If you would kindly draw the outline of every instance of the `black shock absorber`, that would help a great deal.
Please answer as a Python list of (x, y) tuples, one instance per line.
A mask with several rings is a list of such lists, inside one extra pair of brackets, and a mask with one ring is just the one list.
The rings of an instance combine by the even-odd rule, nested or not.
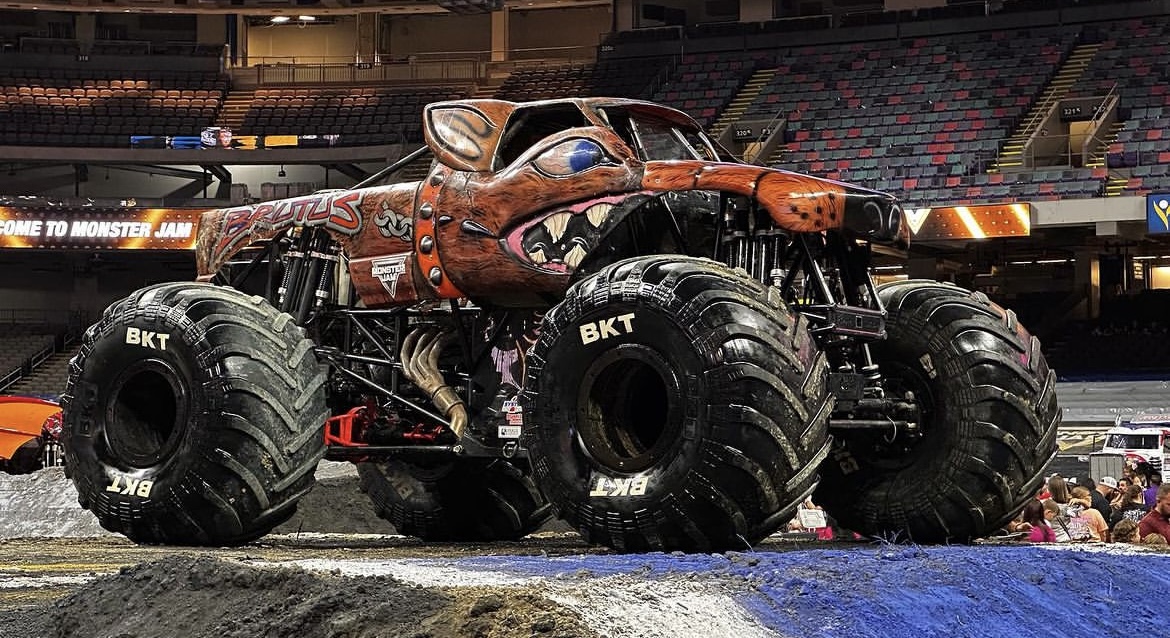
[(747, 269), (750, 256), (750, 247), (748, 221), (748, 209), (739, 198), (728, 198), (724, 204), (723, 217), (723, 231), (721, 235), (722, 247), (722, 260), (730, 267)]
[(284, 254), (285, 267), (281, 282), (277, 292), (279, 303), (279, 308), (282, 312), (291, 313), (295, 302), (296, 292), (303, 277), (304, 259), (308, 252), (309, 244), (312, 239), (312, 231), (302, 231), (298, 236), (292, 239), (291, 246)]
[[(312, 310), (319, 308), (324, 304), (330, 293), (334, 276), (334, 267), (338, 259), (339, 248), (325, 232), (318, 232), (318, 239), (313, 251), (309, 255), (310, 272), (306, 279), (306, 284), (312, 284), (312, 294), (302, 294), (296, 317), (299, 323), (304, 323)], [(305, 293), (309, 292), (308, 288)]]
[(281, 311), (291, 314), (299, 325), (303, 325), (307, 320), (311, 311), (327, 297), (331, 287), (333, 271), (330, 266), (337, 260), (337, 249), (327, 233), (316, 229), (303, 231), (300, 237), (294, 242), (295, 247), (286, 253), (287, 263), (279, 294)]

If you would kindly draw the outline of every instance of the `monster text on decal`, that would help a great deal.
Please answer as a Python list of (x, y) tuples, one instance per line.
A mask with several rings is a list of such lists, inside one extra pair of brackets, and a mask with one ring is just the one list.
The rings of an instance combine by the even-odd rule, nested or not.
[(403, 254), (381, 259), (371, 261), (371, 276), (378, 279), (391, 297), (395, 297), (398, 283), (401, 277), (406, 271), (406, 263), (407, 255)]

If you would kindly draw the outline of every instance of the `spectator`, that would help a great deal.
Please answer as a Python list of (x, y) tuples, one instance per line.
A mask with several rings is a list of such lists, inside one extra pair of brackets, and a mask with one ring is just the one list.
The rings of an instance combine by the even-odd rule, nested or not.
[(1132, 482), (1126, 477), (1124, 476), (1118, 480), (1118, 486), (1113, 498), (1111, 501), (1111, 508), (1115, 511), (1121, 507), (1125, 502), (1126, 497), (1125, 494)]
[(1049, 498), (1060, 505), (1066, 505), (1069, 501), (1069, 494), (1066, 482), (1059, 474), (1053, 474), (1048, 481), (1048, 488)]
[(1022, 539), (1031, 542), (1056, 542), (1055, 533), (1050, 523), (1059, 512), (1059, 506), (1054, 502), (1050, 500), (1042, 502), (1034, 499), (1025, 504), (1021, 517), (1021, 524), (1016, 528), (1020, 530), (1027, 529), (1029, 533)]
[(1154, 471), (1149, 474), (1149, 484), (1144, 493), (1145, 504), (1149, 508), (1153, 508), (1157, 499), (1157, 495), (1162, 482), (1162, 478), (1160, 472)]
[(1111, 527), (1116, 525), (1123, 520), (1131, 520), (1137, 523), (1144, 517), (1149, 510), (1145, 505), (1144, 501), (1142, 487), (1135, 485), (1131, 485), (1126, 490), (1123, 497), (1118, 503), (1118, 507), (1114, 512), (1110, 518)]
[(1106, 543), (1109, 539), (1109, 526), (1105, 519), (1092, 505), (1091, 491), (1087, 486), (1077, 485), (1070, 492), (1070, 505), (1075, 504), (1080, 506), (1080, 513), (1075, 516), (1079, 519), (1083, 519), (1089, 534), (1089, 540)]
[(1121, 543), (1136, 544), (1139, 542), (1138, 531), (1138, 523), (1128, 519), (1123, 519), (1114, 527), (1111, 533), (1111, 540), (1115, 543)]
[(1104, 520), (1108, 521), (1113, 514), (1110, 502), (1117, 492), (1118, 486), (1118, 482), (1113, 476), (1103, 476), (1090, 493), (1093, 508), (1099, 512)]
[(1139, 524), (1139, 533), (1144, 543), (1150, 534), (1160, 534), (1165, 540), (1170, 541), (1170, 485), (1158, 487), (1154, 506), (1141, 520)]
[(1150, 533), (1142, 538), (1141, 544), (1153, 546), (1165, 546), (1170, 545), (1165, 537), (1157, 533)]
[(810, 499), (806, 499), (798, 508), (797, 515), (789, 525), (789, 531), (804, 531), (814, 533), (819, 540), (834, 540), (834, 530), (822, 508)]

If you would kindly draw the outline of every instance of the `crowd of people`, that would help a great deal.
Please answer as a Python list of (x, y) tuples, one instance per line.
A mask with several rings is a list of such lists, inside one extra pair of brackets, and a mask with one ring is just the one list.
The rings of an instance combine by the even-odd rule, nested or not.
[[(1091, 478), (1065, 478), (1058, 474), (1051, 475), (1015, 519), (1007, 525), (1005, 531), (1025, 542), (1107, 542), (1170, 546), (1170, 483), (1163, 484), (1161, 473), (1144, 464), (1139, 467), (1126, 466), (1120, 478), (1105, 476), (1096, 481)], [(806, 535), (819, 540), (861, 539), (857, 534), (838, 528), (836, 522), (809, 498), (798, 507), (797, 516), (788, 524), (786, 532)]]
[(1057, 474), (1052, 475), (1016, 519), (1007, 526), (1007, 532), (1018, 534), (1022, 540), (1030, 542), (1067, 542), (1090, 541), (1155, 545), (1170, 545), (1170, 484), (1163, 485), (1161, 474), (1156, 471), (1143, 471), (1127, 466), (1120, 478), (1105, 476), (1096, 481), (1089, 479), (1067, 479)]

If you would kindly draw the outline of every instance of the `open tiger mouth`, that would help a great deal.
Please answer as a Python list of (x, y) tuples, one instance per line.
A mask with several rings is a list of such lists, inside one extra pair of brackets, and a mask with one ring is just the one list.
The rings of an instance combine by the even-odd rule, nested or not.
[(540, 216), (520, 226), (508, 236), (508, 243), (514, 254), (525, 256), (534, 265), (543, 270), (560, 274), (573, 273), (589, 253), (599, 244), (603, 226), (617, 204), (627, 198), (623, 196), (585, 202)]

